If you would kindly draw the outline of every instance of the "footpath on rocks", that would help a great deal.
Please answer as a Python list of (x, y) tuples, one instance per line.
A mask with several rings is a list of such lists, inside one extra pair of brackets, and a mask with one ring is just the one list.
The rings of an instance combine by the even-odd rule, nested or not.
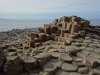
[(100, 27), (98, 26), (92, 26), (90, 25), (90, 21), (84, 19), (80, 17), (74, 16), (64, 16), (59, 19), (55, 19), (52, 23), (48, 24), (44, 24), (44, 27), (42, 28), (34, 29), (23, 34), (22, 37), (18, 37), (12, 41), (8, 41), (10, 42), (0, 44), (0, 75), (100, 75)]

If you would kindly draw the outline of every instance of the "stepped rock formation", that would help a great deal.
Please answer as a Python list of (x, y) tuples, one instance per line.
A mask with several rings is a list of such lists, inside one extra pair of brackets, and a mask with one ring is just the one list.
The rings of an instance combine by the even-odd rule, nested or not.
[(18, 40), (13, 41), (7, 44), (2, 44), (4, 45), (0, 46), (0, 56), (1, 54), (0, 61), (0, 69), (1, 73), (8, 75), (100, 75), (100, 32), (100, 27), (92, 26), (90, 25), (90, 21), (84, 19), (80, 17), (74, 16), (69, 16), (71, 17), (65, 16), (59, 19), (55, 19), (53, 22), (49, 24), (45, 24), (43, 28), (42, 27), (27, 33), (24, 38), (18, 38)]

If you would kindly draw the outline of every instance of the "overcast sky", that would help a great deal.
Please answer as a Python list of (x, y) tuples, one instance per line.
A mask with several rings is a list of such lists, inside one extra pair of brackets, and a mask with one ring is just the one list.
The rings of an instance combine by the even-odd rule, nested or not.
[(0, 0), (0, 18), (20, 19), (24, 18), (27, 19), (33, 19), (37, 18), (35, 19), (50, 18), (57, 18), (61, 16), (68, 15), (76, 15), (86, 18), (100, 18), (100, 0)]

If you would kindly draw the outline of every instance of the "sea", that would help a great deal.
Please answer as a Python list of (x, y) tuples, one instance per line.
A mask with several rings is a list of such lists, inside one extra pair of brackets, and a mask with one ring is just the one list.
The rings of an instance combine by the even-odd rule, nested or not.
[[(13, 20), (9, 19), (11, 20), (0, 20), (0, 32), (5, 31), (11, 30), (14, 29), (21, 29), (30, 28), (34, 28), (43, 27), (44, 25), (45, 24), (52, 23), (53, 19), (41, 19), (43, 20), (37, 19), (18, 19), (20, 20), (16, 19), (18, 20), (14, 19)], [(90, 19), (88, 20), (92, 23), (90, 24), (93, 25), (100, 26), (100, 19)]]

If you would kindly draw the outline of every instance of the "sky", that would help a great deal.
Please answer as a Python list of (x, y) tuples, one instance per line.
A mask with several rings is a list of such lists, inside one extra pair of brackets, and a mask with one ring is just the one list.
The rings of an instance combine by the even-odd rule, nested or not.
[(0, 0), (0, 18), (13, 19), (51, 19), (58, 18), (62, 16), (68, 16), (75, 15), (85, 18), (92, 19), (96, 19), (100, 18), (100, 0)]

